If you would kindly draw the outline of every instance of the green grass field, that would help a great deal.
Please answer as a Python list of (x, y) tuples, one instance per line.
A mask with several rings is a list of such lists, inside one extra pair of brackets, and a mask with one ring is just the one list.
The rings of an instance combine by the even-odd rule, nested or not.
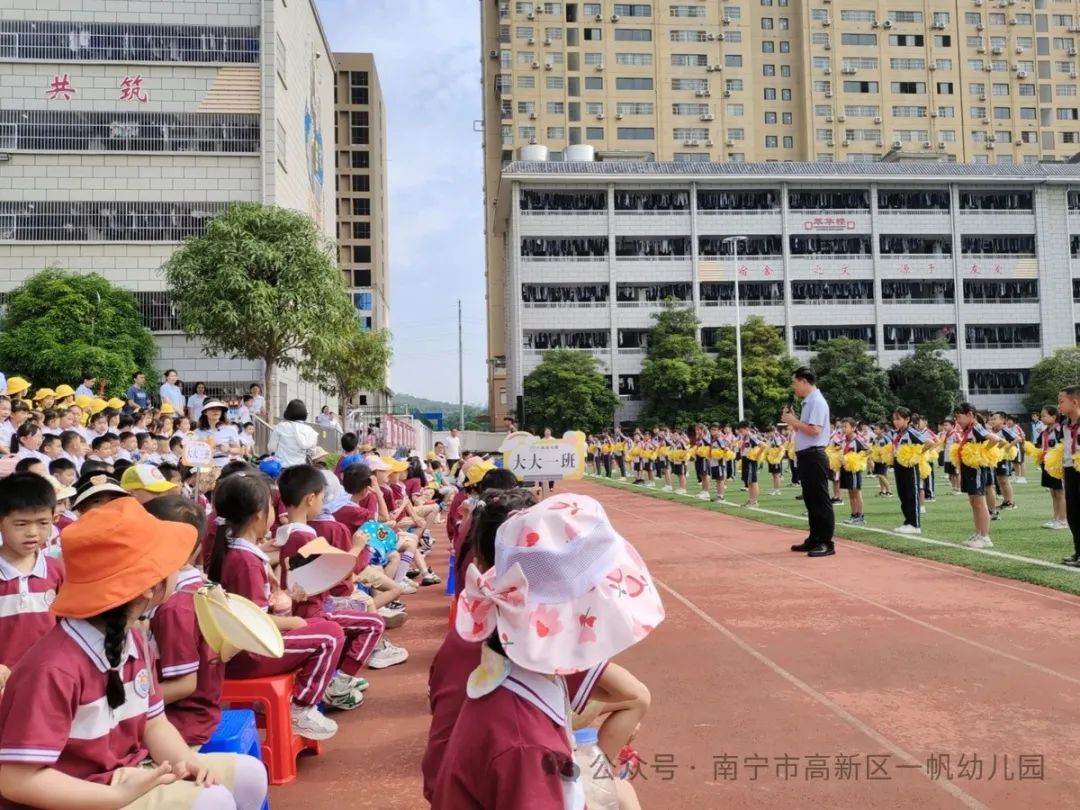
[[(984, 551), (963, 548), (960, 544), (974, 532), (967, 497), (951, 495), (947, 478), (938, 470), (936, 501), (926, 504), (922, 538), (912, 538), (891, 533), (903, 523), (898, 498), (875, 498), (878, 487), (875, 478), (870, 477), (868, 488), (864, 488), (866, 527), (854, 527), (842, 523), (851, 515), (847, 503), (836, 506), (836, 536), (910, 555), (965, 567), (972, 570), (1018, 580), (1080, 595), (1080, 570), (1060, 565), (1061, 559), (1073, 552), (1069, 531), (1054, 531), (1041, 528), (1041, 524), (1051, 518), (1050, 495), (1037, 484), (1039, 470), (1030, 464), (1028, 484), (1014, 484), (1015, 498), (1019, 508), (1014, 511), (1003, 511), (1001, 520), (990, 524), (994, 548)], [(806, 526), (802, 503), (794, 498), (800, 490), (787, 484), (786, 474), (781, 496), (770, 496), (771, 479), (764, 477), (758, 509), (740, 507), (747, 500), (741, 485), (729, 486), (726, 504), (699, 501), (694, 498), (658, 491), (638, 485), (616, 479), (588, 476), (587, 480), (607, 486), (636, 492), (645, 496), (683, 503), (694, 508), (726, 513), (782, 527), (800, 529)], [(692, 494), (700, 490), (691, 477), (687, 490)]]

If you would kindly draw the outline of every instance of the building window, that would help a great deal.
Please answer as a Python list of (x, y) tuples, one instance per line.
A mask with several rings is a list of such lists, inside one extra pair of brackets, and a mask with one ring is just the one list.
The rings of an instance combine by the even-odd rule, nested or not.
[(355, 111), (350, 113), (350, 143), (354, 145), (365, 145), (369, 143), (369, 113), (366, 111)]
[(352, 104), (357, 105), (367, 105), (369, 102), (368, 89), (368, 83), (369, 79), (367, 71), (350, 71), (350, 99)]
[(765, 148), (774, 149), (778, 147), (778, 137), (773, 135), (769, 135), (765, 137)]
[(620, 140), (655, 140), (655, 132), (654, 128), (646, 127), (619, 127), (617, 130), (617, 138)]
[(276, 35), (275, 56), (275, 68), (277, 75), (282, 82), (282, 84), (287, 86), (287, 54), (284, 42), (279, 34)]
[(352, 212), (353, 216), (370, 216), (371, 212), (371, 202), (369, 198), (354, 198), (352, 201)]
[(0, 240), (25, 242), (175, 242), (202, 233), (209, 221), (224, 210), (226, 203), (190, 202), (131, 202), (111, 200), (107, 202), (72, 201), (0, 201)]
[(285, 129), (281, 122), (277, 120), (276, 125), (276, 137), (275, 142), (277, 162), (282, 166), (282, 168), (287, 170), (287, 134)]
[(616, 77), (616, 90), (653, 90), (653, 78), (624, 77)]
[(357, 239), (366, 240), (371, 238), (371, 222), (351, 222), (352, 239)]
[(0, 59), (41, 60), (53, 62), (88, 61), (202, 63), (259, 63), (259, 29), (255, 27), (233, 27), (186, 25), (165, 25), (28, 20), (0, 20)]
[(371, 245), (357, 245), (352, 247), (352, 262), (358, 264), (367, 264), (371, 262)]
[(1027, 390), (1029, 369), (1005, 369), (983, 370), (972, 369), (968, 371), (968, 393), (973, 395), (1022, 394)]
[(652, 42), (652, 32), (648, 29), (615, 29), (615, 41), (627, 41), (648, 42)]
[(350, 153), (351, 168), (356, 169), (365, 169), (369, 168), (369, 152), (365, 150), (355, 150)]
[(53, 110), (0, 110), (0, 149), (9, 150), (41, 151), (178, 152), (255, 153), (260, 149), (260, 124), (258, 115), (194, 113), (130, 112), (120, 116), (112, 112)]
[(370, 192), (370, 177), (367, 175), (353, 175), (351, 178), (351, 190), (354, 192)]

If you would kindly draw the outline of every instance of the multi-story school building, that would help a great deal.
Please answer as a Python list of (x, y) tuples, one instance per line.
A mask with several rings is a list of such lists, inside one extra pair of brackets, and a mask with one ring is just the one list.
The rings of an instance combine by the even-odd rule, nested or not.
[(743, 320), (757, 314), (776, 326), (796, 358), (809, 359), (817, 342), (838, 337), (861, 339), (887, 368), (924, 341), (943, 337), (960, 372), (962, 392), (980, 406), (1019, 411), (1030, 367), (1059, 348), (1075, 345), (1080, 327), (1080, 233), (1080, 164), (979, 165), (943, 162), (813, 163), (549, 162), (541, 146), (504, 170), (495, 213), (499, 236), (505, 241), (507, 384), (510, 406), (518, 404), (524, 378), (551, 348), (569, 348), (594, 354), (622, 400), (617, 419), (632, 420), (639, 411), (640, 371), (652, 318), (669, 296), (695, 308), (703, 347), (713, 348), (719, 327), (734, 326), (736, 283)]
[[(185, 339), (158, 270), (181, 240), (197, 233), (230, 201), (260, 201), (297, 209), (310, 215), (329, 239), (335, 237), (334, 156), (334, 59), (312, 0), (189, 0), (183, 3), (125, 2), (121, 0), (5, 0), (0, 18), (0, 292), (13, 289), (28, 276), (50, 265), (81, 272), (97, 272), (137, 293), (145, 320), (160, 346), (160, 368), (176, 367), (185, 382), (206, 381), (213, 394), (231, 393), (263, 379), (260, 364), (238, 359), (203, 356), (200, 346)], [(280, 374), (278, 396), (301, 396), (314, 406), (325, 398), (290, 372)]]

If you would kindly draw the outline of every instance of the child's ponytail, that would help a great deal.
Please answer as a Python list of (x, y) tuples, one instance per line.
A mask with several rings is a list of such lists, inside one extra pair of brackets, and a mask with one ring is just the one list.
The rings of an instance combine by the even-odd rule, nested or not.
[(240, 531), (254, 519), (267, 512), (271, 503), (271, 489), (269, 479), (250, 464), (243, 463), (245, 469), (237, 469), (227, 477), (219, 477), (214, 492), (214, 508), (219, 520), (206, 573), (212, 582), (220, 582), (222, 570), (230, 534)]
[(115, 709), (127, 702), (122, 671), (128, 639), (128, 615), (131, 604), (125, 604), (105, 612), (97, 618), (104, 623), (104, 645), (106, 657), (110, 667), (108, 673), (106, 696), (109, 707)]

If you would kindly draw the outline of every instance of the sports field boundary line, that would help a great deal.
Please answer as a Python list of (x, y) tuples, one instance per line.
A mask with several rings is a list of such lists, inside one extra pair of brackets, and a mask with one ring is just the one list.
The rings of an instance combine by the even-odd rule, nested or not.
[[(1080, 574), (1080, 569), (1036, 558), (999, 551), (995, 549), (973, 549), (960, 544), (919, 535), (904, 534), (876, 527), (846, 524), (845, 528), (855, 529), (896, 538), (905, 541), (916, 541), (929, 545), (942, 547), (1034, 565), (1072, 574)], [(590, 475), (585, 480), (663, 500), (658, 495), (675, 495), (686, 500), (684, 505), (695, 507), (694, 501), (699, 500), (694, 496), (675, 493), (662, 493), (650, 488), (635, 488), (634, 485)], [(757, 512), (808, 524), (808, 519), (804, 516), (759, 507), (745, 507), (726, 501), (708, 501), (730, 509), (748, 512)], [(683, 501), (672, 501), (678, 503)]]
[(848, 725), (877, 743), (910, 766), (917, 766), (920, 773), (932, 784), (937, 786), (968, 807), (974, 810), (988, 810), (987, 806), (952, 782), (932, 779), (924, 767), (925, 763), (919, 761), (912, 755), (864, 721), (764, 654), (714, 618), (689, 599), (661, 580), (653, 578), (654, 583), (669, 594), (699, 618), (764, 666), (813, 700), (826, 708)]
[[(965, 637), (871, 598), (848, 590), (801, 571), (777, 563), (758, 555), (731, 547), (720, 540), (701, 536), (682, 529), (674, 529), (675, 532), (747, 559), (758, 564), (810, 582), (854, 600), (859, 601), (891, 614), (903, 620), (990, 654), (996, 655), (1043, 674), (1080, 686), (1080, 678), (1076, 678), (1033, 661), (1028, 660), (979, 641)], [(658, 525), (665, 525), (651, 518), (621, 506), (612, 506), (614, 510), (623, 512), (634, 518)]]

